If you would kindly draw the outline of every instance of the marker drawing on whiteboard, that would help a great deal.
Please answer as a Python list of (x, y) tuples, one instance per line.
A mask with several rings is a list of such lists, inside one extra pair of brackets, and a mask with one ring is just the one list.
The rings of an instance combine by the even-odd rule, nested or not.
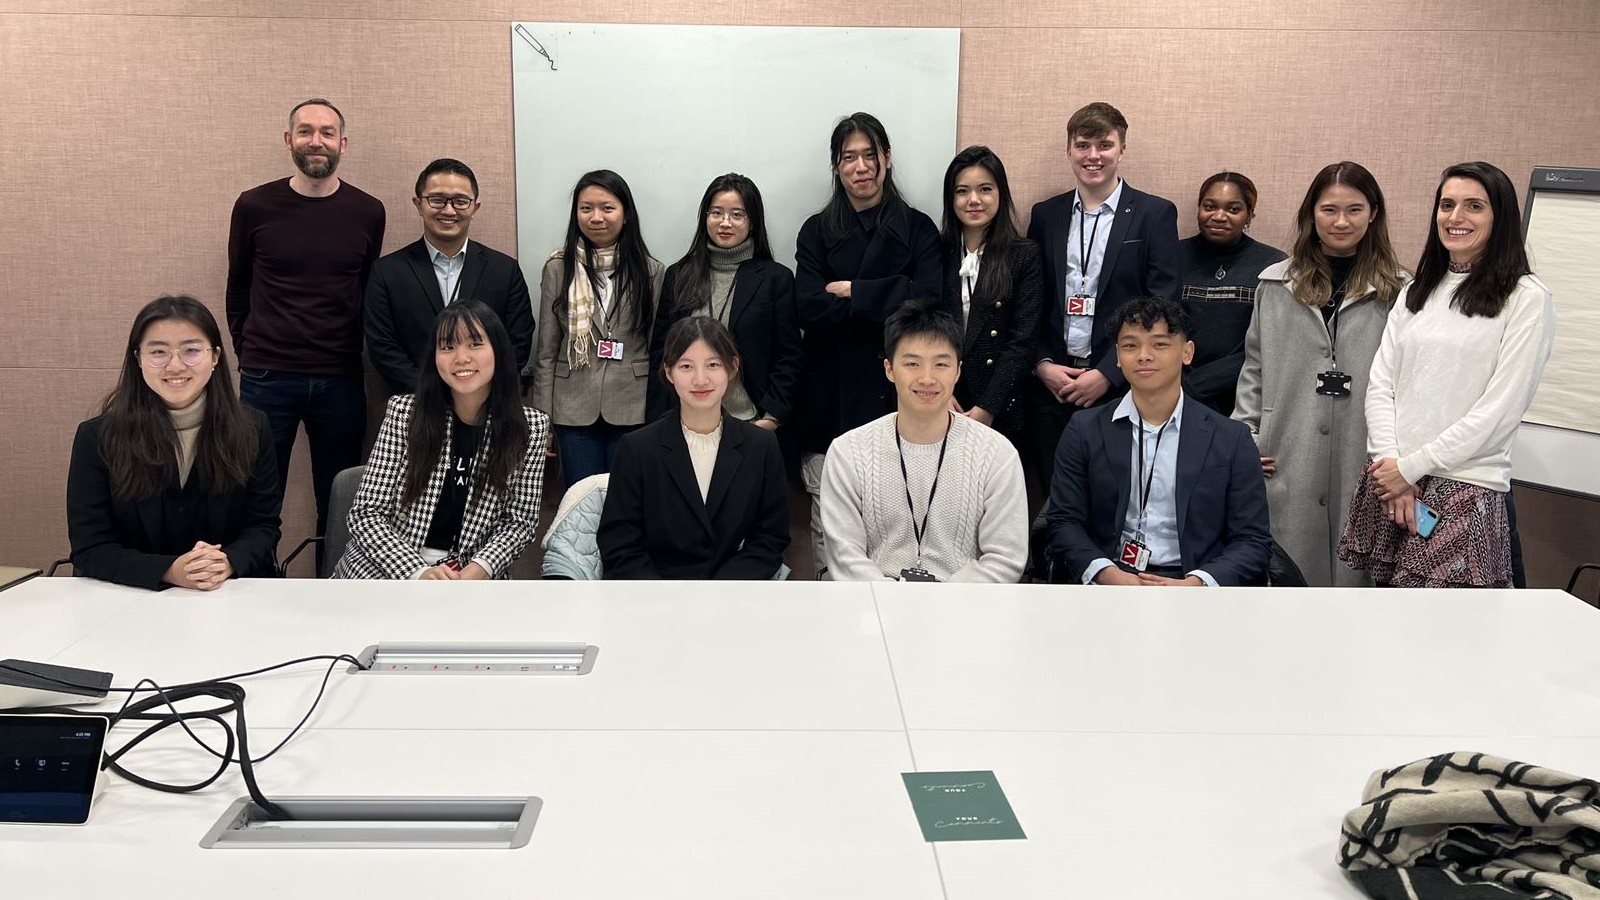
[(514, 28), (514, 32), (524, 39), (535, 51), (538, 55), (549, 61), (550, 71), (557, 71), (556, 63), (541, 42), (519, 23)]

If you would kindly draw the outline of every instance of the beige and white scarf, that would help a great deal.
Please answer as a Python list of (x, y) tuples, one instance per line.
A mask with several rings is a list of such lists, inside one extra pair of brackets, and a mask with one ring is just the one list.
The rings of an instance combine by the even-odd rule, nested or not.
[[(568, 361), (571, 369), (588, 368), (593, 354), (597, 316), (602, 314), (599, 301), (582, 252), (578, 252), (574, 260), (574, 276), (568, 290), (567, 305)], [(606, 278), (615, 270), (616, 246), (595, 251), (596, 270)], [(551, 259), (564, 258), (564, 250), (556, 250)], [(613, 292), (612, 303), (618, 299)]]

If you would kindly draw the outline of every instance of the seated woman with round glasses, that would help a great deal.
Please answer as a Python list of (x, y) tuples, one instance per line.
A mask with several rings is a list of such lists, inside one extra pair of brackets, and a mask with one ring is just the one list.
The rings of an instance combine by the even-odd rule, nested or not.
[(127, 585), (155, 589), (172, 586), (209, 592), (232, 577), (276, 577), (275, 551), (280, 535), (280, 498), (273, 444), (264, 415), (241, 405), (233, 385), (218, 325), (207, 307), (186, 295), (153, 300), (138, 313), (131, 328), (118, 383), (102, 404), (102, 414), (79, 425), (72, 449), (67, 487), (67, 508), (71, 561), (78, 574)]

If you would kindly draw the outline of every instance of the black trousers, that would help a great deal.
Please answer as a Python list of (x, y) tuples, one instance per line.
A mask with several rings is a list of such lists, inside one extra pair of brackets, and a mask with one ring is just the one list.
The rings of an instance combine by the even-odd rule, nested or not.
[(1048, 500), (1055, 467), (1056, 453), (1062, 435), (1071, 417), (1080, 411), (1096, 408), (1106, 403), (1119, 401), (1123, 392), (1113, 388), (1094, 406), (1084, 408), (1058, 401), (1038, 378), (1030, 377), (1023, 391), (1027, 414), (1027, 420), (1022, 438), (1022, 461), (1027, 473), (1030, 519), (1038, 514)]

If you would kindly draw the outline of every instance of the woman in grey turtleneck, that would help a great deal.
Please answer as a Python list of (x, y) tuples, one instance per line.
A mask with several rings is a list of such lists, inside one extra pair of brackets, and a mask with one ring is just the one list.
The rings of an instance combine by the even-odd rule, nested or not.
[[(792, 419), (800, 369), (801, 338), (795, 311), (792, 271), (773, 259), (767, 234), (761, 195), (753, 180), (731, 172), (713, 180), (703, 195), (687, 253), (665, 272), (650, 349), (652, 370), (660, 370), (665, 334), (674, 323), (696, 313), (717, 318), (731, 331), (743, 363), (736, 383), (730, 384), (723, 405), (729, 415), (773, 431)], [(658, 378), (650, 379), (647, 398), (647, 418), (653, 420), (676, 405), (676, 394)]]

